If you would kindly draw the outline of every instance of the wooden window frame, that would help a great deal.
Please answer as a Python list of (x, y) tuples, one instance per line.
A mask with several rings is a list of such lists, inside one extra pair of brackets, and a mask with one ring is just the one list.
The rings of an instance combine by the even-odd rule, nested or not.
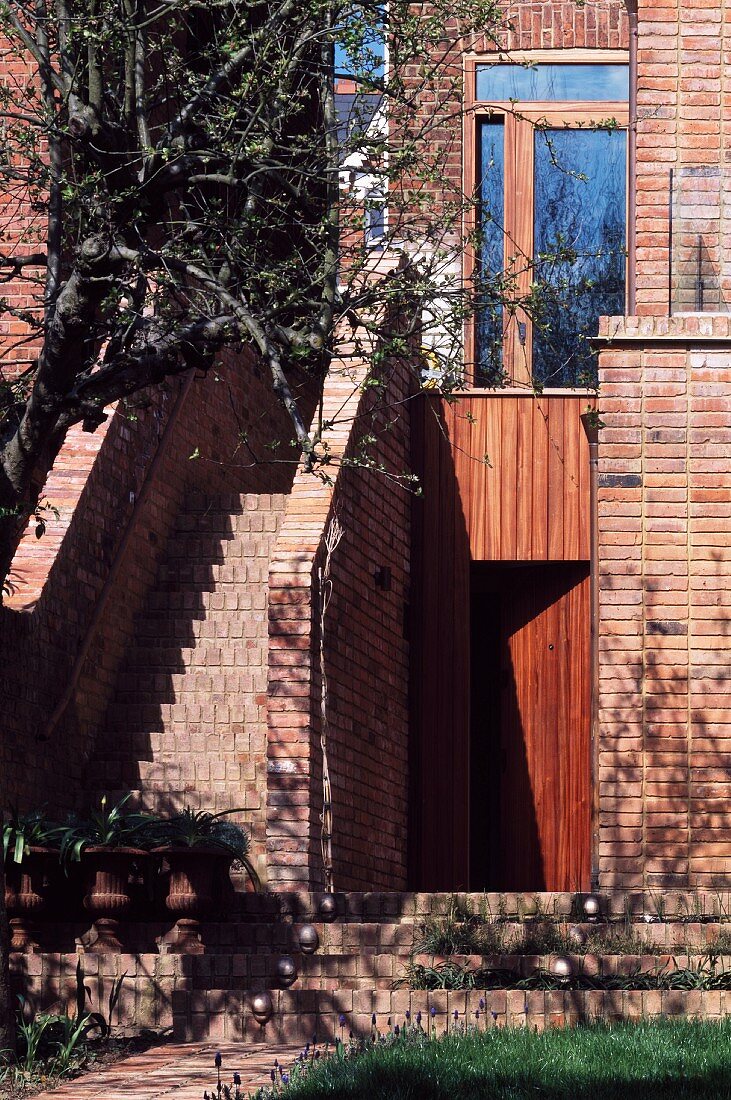
[[(533, 255), (534, 202), (534, 136), (536, 123), (545, 123), (550, 127), (580, 128), (608, 118), (615, 119), (620, 129), (629, 130), (629, 101), (530, 101), (517, 105), (511, 102), (478, 100), (476, 96), (477, 66), (486, 64), (545, 63), (562, 64), (624, 64), (629, 68), (629, 52), (621, 50), (570, 49), (519, 51), (509, 53), (467, 54), (464, 60), (465, 109), (463, 127), (463, 168), (465, 193), (475, 197), (481, 185), (477, 157), (479, 127), (482, 122), (491, 119), (504, 121), (505, 271), (517, 260), (521, 265), (515, 281), (519, 296), (528, 293), (532, 275), (524, 259)], [(503, 348), (506, 388), (532, 392), (532, 325), (529, 317), (519, 310), (515, 316), (506, 318)], [(476, 360), (476, 326), (474, 319), (466, 324), (464, 336), (464, 388), (485, 392), (485, 387), (475, 386)], [(477, 265), (477, 257), (473, 246), (468, 243), (464, 256), (464, 284), (470, 287)], [(468, 241), (477, 226), (476, 203), (469, 203), (465, 217), (464, 232)], [(558, 388), (556, 393), (588, 392), (569, 388)], [(518, 324), (525, 327), (523, 337)]]

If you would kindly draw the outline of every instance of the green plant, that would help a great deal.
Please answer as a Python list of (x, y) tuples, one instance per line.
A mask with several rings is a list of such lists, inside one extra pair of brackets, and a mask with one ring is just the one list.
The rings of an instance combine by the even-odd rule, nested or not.
[(435, 966), (426, 966), (410, 963), (395, 986), (429, 990), (512, 989), (535, 990), (731, 990), (731, 970), (718, 969), (716, 956), (709, 954), (702, 958), (698, 967), (664, 967), (659, 970), (642, 971), (638, 967), (629, 974), (590, 975), (579, 971), (569, 977), (563, 977), (543, 968), (538, 968), (528, 976), (523, 976), (517, 971), (486, 966), (473, 968), (448, 962)]
[(211, 848), (228, 853), (236, 864), (244, 868), (256, 889), (260, 889), (260, 880), (249, 858), (250, 846), (249, 835), (243, 827), (237, 824), (223, 819), (234, 813), (242, 812), (238, 808), (212, 813), (187, 807), (168, 820), (161, 822), (155, 830), (159, 847), (202, 847)]
[(79, 861), (86, 848), (93, 846), (115, 848), (127, 846), (148, 849), (157, 843), (163, 820), (157, 816), (139, 811), (126, 811), (125, 807), (131, 796), (127, 794), (108, 810), (106, 796), (102, 797), (99, 810), (92, 811), (88, 816), (72, 815), (64, 826), (59, 827), (60, 861), (67, 869), (70, 863)]
[(295, 1063), (284, 1084), (283, 1074), (256, 1094), (257, 1100), (320, 1100), (324, 1097), (389, 1100), (454, 1097), (465, 1100), (533, 1100), (538, 1097), (562, 1100), (584, 1097), (594, 1100), (670, 1100), (728, 1100), (731, 1069), (731, 1020), (716, 1021), (660, 1020), (612, 1024), (584, 1024), (574, 1028), (549, 1028), (537, 1034), (531, 1028), (450, 1026), (447, 1034), (432, 1035), (411, 1027), (363, 1041), (355, 1040), (341, 1052)]
[(43, 1058), (44, 1041), (46, 1037), (46, 1033), (55, 1018), (49, 1014), (32, 1014), (29, 1020), (25, 1018), (26, 999), (18, 994), (19, 1008), (17, 1019), (17, 1027), (19, 1046), (19, 1059), (26, 1073), (33, 1073)]
[(87, 1046), (91, 1034), (96, 1030), (102, 1031), (106, 1024), (100, 1015), (80, 1010), (77, 988), (77, 1011), (75, 1015), (47, 1013), (27, 1013), (28, 1003), (22, 996), (18, 996), (19, 1008), (16, 1020), (18, 1043), (17, 1061), (5, 1057), (5, 1065), (0, 1066), (0, 1083), (10, 1085), (16, 1092), (48, 1083), (48, 1079), (58, 1079), (75, 1075), (87, 1060)]
[(98, 1027), (101, 1038), (106, 1039), (111, 1036), (113, 1014), (119, 999), (123, 983), (127, 976), (127, 971), (113, 980), (107, 1004), (107, 1016), (105, 1017), (102, 1012), (92, 1012), (87, 1009), (87, 1001), (91, 1001), (91, 993), (85, 982), (85, 975), (80, 957), (77, 962), (76, 973), (76, 1019), (84, 1018)]
[(6, 863), (10, 860), (17, 864), (21, 864), (30, 847), (54, 847), (58, 844), (59, 826), (46, 818), (42, 809), (21, 815), (13, 808), (10, 818), (3, 822), (2, 842), (3, 846), (3, 859)]

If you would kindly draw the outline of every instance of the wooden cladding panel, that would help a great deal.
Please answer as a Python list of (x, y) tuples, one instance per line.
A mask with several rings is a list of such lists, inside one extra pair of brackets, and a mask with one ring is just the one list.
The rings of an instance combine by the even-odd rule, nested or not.
[(412, 708), (410, 837), (410, 877), (413, 887), (424, 890), (467, 889), (469, 877), (470, 561), (589, 560), (589, 449), (580, 418), (587, 406), (587, 398), (468, 395), (459, 397), (452, 405), (431, 396), (414, 404), (412, 424), (413, 467), (423, 480), (424, 496), (414, 499), (411, 624)]
[(587, 563), (530, 567), (510, 581), (510, 599), (503, 599), (503, 636), (506, 688), (502, 705), (502, 747), (496, 758), (505, 760), (500, 792), (503, 826), (501, 849), (502, 869), (492, 888), (519, 890), (538, 889), (568, 891), (588, 889), (590, 876), (589, 623), (589, 579)]
[[(589, 465), (588, 444), (581, 420), (591, 401), (587, 396), (514, 396), (470, 393), (449, 404), (436, 399), (429, 403), (425, 424), (426, 435), (439, 430), (436, 417), (440, 417), (452, 450), (452, 472), (458, 492), (461, 518), (467, 530), (472, 560), (588, 560), (590, 555), (589, 534)], [(432, 451), (427, 445), (424, 473), (425, 490), (428, 495), (438, 482), (429, 461)], [(449, 505), (441, 493), (438, 502), (426, 503), (427, 513), (432, 506), (441, 511)]]

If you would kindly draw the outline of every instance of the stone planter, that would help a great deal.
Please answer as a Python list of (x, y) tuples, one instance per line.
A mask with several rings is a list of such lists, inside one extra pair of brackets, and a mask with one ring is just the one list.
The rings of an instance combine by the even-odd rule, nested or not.
[(118, 934), (120, 921), (128, 913), (132, 903), (129, 881), (134, 864), (146, 858), (147, 853), (139, 849), (122, 847), (118, 848), (90, 847), (83, 851), (82, 862), (85, 890), (83, 901), (84, 908), (93, 916), (92, 930), (96, 932), (96, 938), (87, 949), (93, 952), (104, 953), (118, 952), (123, 949)]
[(164, 857), (170, 869), (169, 887), (165, 905), (168, 911), (176, 916), (176, 935), (170, 946), (171, 951), (201, 954), (206, 950), (201, 935), (201, 921), (212, 914), (232, 862), (232, 855), (219, 849), (194, 846), (169, 849), (158, 849), (158, 854)]
[(47, 906), (49, 887), (54, 867), (58, 867), (58, 854), (44, 847), (31, 847), (20, 864), (9, 862), (5, 868), (5, 903), (9, 918), (11, 937), (10, 949), (14, 951), (33, 950), (39, 947), (37, 940), (37, 918)]

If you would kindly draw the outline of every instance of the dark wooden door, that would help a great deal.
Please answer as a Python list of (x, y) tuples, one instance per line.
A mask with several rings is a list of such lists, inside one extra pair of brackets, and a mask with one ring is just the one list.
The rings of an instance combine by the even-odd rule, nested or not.
[[(472, 670), (471, 887), (515, 891), (589, 889), (590, 868), (590, 616), (588, 564), (575, 562), (534, 564), (523, 566), (492, 565), (478, 568), (472, 603)], [(497, 662), (497, 674), (487, 666)]]

